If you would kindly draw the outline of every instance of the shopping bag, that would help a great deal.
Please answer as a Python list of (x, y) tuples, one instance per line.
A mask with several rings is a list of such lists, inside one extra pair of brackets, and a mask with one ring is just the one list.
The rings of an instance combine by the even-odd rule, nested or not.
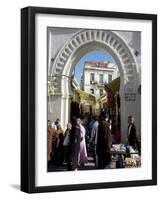
[(64, 139), (63, 144), (63, 146), (68, 146), (69, 144), (69, 139), (70, 139), (68, 134), (67, 134)]

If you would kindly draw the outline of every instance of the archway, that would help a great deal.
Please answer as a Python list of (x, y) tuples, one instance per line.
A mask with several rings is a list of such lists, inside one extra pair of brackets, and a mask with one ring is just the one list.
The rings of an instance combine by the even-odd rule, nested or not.
[[(139, 70), (134, 56), (126, 43), (117, 33), (113, 31), (99, 30), (82, 30), (78, 32), (66, 43), (64, 45), (57, 55), (49, 70), (50, 76), (54, 76), (54, 84), (53, 86), (54, 94), (59, 100), (55, 102), (55, 107), (59, 106), (60, 116), (61, 121), (64, 128), (69, 119), (69, 109), (70, 103), (69, 101), (71, 93), (71, 85), (69, 80), (72, 75), (73, 70), (75, 65), (82, 56), (87, 53), (93, 50), (100, 50), (109, 53), (114, 59), (119, 69), (121, 79), (120, 80), (120, 90), (121, 112), (121, 125), (122, 141), (126, 141), (125, 140), (127, 129), (127, 119), (129, 115), (133, 115), (137, 119), (138, 113), (138, 103), (137, 92), (138, 84), (137, 86), (138, 74)], [(58, 101), (61, 101), (61, 103), (58, 105)], [(135, 124), (137, 125), (137, 120)]]

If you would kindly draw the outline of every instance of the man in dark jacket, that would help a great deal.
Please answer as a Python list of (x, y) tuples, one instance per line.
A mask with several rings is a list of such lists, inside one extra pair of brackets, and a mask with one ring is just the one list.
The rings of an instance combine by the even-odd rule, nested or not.
[(138, 149), (139, 153), (140, 151), (140, 145), (139, 141), (137, 137), (136, 131), (136, 127), (134, 123), (134, 117), (130, 116), (128, 118), (128, 143), (130, 147), (131, 145), (134, 149)]
[(100, 169), (104, 169), (111, 161), (110, 150), (112, 142), (112, 138), (111, 133), (109, 127), (108, 121), (108, 117), (107, 114), (103, 113), (101, 116), (100, 121), (98, 126), (98, 130), (97, 141), (96, 150), (98, 157), (98, 168)]

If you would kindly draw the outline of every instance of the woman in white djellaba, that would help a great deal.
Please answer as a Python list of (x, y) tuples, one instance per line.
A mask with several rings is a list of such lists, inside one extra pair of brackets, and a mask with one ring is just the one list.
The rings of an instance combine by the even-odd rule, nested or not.
[(80, 118), (77, 119), (77, 124), (79, 125), (80, 129), (80, 145), (79, 158), (78, 162), (81, 166), (88, 162), (87, 150), (86, 148), (85, 133), (86, 131), (84, 127), (81, 122)]

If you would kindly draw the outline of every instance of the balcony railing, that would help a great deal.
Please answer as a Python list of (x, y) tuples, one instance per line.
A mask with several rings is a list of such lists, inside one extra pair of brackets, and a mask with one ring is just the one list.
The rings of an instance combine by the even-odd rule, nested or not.
[(91, 80), (90, 79), (90, 84), (94, 85), (98, 83), (97, 81)]

